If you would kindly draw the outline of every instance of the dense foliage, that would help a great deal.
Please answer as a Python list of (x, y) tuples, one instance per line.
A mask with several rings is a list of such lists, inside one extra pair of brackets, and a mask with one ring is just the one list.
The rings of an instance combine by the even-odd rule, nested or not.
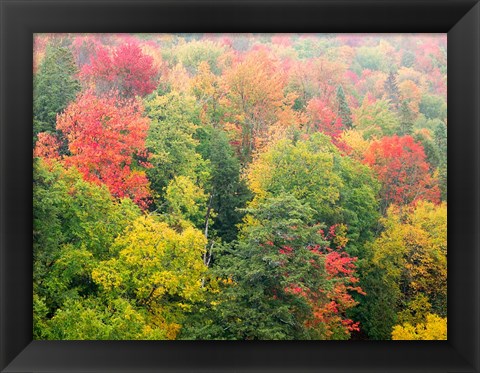
[(34, 339), (111, 340), (219, 339), (250, 340), (447, 339), (447, 161), (446, 37), (441, 35), (257, 34), (220, 35), (204, 34), (36, 34), (34, 45), (33, 150), (34, 161), (33, 294)]

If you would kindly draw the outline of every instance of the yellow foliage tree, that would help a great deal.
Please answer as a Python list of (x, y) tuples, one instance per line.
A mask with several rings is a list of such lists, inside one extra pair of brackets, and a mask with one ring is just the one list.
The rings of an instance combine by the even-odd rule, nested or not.
[(409, 323), (405, 323), (401, 325), (397, 325), (393, 328), (392, 335), (392, 340), (447, 340), (447, 318), (441, 318), (440, 316), (433, 314), (428, 314), (424, 323), (420, 323), (414, 326)]
[(373, 244), (373, 264), (383, 272), (383, 282), (397, 288), (397, 303), (408, 302), (422, 294), (427, 297), (435, 313), (446, 315), (447, 287), (447, 210), (446, 202), (439, 205), (423, 201), (412, 207), (405, 207), (400, 208), (392, 205), (387, 212), (387, 216), (383, 221), (385, 230)]
[(202, 260), (202, 255), (205, 249), (206, 240), (201, 231), (194, 228), (188, 223), (174, 229), (167, 224), (157, 220), (152, 216), (142, 216), (134, 221), (130, 227), (126, 229), (124, 235), (118, 237), (112, 247), (114, 258), (102, 262), (92, 271), (92, 279), (111, 297), (115, 298), (119, 297), (129, 299), (134, 296), (137, 304), (148, 311), (151, 324), (164, 330), (168, 339), (174, 339), (180, 329), (183, 312), (189, 309), (192, 303), (201, 300), (204, 292), (201, 286), (201, 281), (207, 269)]

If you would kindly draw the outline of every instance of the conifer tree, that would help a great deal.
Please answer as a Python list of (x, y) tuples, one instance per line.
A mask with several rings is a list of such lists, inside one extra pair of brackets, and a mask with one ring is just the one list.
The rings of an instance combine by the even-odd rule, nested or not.
[(393, 107), (397, 110), (399, 110), (400, 106), (399, 91), (396, 77), (397, 73), (396, 73), (391, 70), (385, 82), (384, 86), (385, 92), (386, 90), (387, 97), (390, 101)]
[(33, 111), (34, 129), (34, 141), (36, 141), (37, 134), (41, 132), (49, 132), (54, 133), (56, 125), (56, 116), (64, 110), (69, 102), (73, 101), (80, 89), (80, 85), (76, 77), (78, 70), (74, 61), (74, 57), (68, 48), (55, 43), (53, 43), (47, 46), (45, 56), (34, 79)]
[(338, 113), (342, 120), (342, 122), (345, 128), (349, 129), (353, 127), (353, 124), (351, 115), (351, 111), (347, 102), (344, 91), (341, 85), (339, 85), (337, 89), (338, 112)]

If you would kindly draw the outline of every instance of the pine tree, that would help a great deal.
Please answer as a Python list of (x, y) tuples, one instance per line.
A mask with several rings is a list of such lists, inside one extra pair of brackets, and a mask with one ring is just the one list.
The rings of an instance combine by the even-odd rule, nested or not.
[(442, 160), (446, 160), (447, 150), (447, 129), (445, 124), (444, 123), (440, 123), (435, 127), (434, 132), (434, 134), (435, 142), (439, 149)]
[(348, 129), (352, 128), (353, 126), (351, 111), (347, 101), (345, 95), (343, 88), (339, 84), (337, 91), (338, 113), (338, 114), (341, 118), (343, 125)]
[(399, 110), (400, 106), (399, 91), (396, 77), (397, 73), (390, 71), (390, 72), (385, 82), (384, 87), (387, 97), (390, 101), (393, 107), (397, 110)]
[(78, 70), (74, 61), (74, 57), (69, 49), (58, 44), (53, 43), (47, 46), (45, 56), (34, 79), (33, 111), (34, 129), (34, 143), (36, 140), (37, 134), (41, 132), (49, 132), (54, 133), (56, 125), (56, 116), (63, 111), (70, 102), (74, 100), (80, 89), (80, 85), (76, 77)]
[(400, 129), (399, 127), (398, 135), (403, 136), (412, 134), (413, 130), (414, 115), (413, 114), (408, 104), (408, 100), (403, 100), (400, 105), (399, 111), (400, 119)]

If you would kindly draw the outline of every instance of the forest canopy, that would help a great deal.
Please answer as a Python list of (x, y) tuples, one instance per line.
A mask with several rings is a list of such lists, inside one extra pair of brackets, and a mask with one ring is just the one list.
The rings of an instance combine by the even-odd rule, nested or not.
[(35, 34), (33, 73), (33, 337), (38, 340), (436, 340), (447, 339), (447, 41), (443, 34)]

